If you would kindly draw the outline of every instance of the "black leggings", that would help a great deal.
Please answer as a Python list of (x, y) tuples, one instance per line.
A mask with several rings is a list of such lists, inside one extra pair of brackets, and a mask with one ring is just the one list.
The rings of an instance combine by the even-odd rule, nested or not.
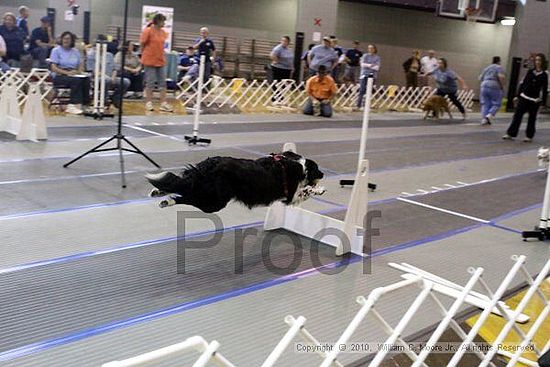
[(531, 139), (534, 137), (536, 130), (536, 121), (539, 108), (540, 104), (523, 98), (520, 96), (518, 99), (518, 104), (513, 117), (512, 122), (507, 130), (507, 134), (512, 137), (517, 137), (519, 129), (522, 121), (523, 115), (527, 112), (529, 116), (526, 131), (526, 137)]
[(456, 92), (451, 93), (447, 93), (442, 91), (438, 89), (436, 92), (436, 95), (441, 96), (443, 97), (448, 96), (452, 103), (457, 107), (459, 111), (463, 114), (465, 113), (465, 110), (463, 106), (459, 100), (458, 99)]
[(65, 86), (70, 88), (70, 104), (79, 104), (88, 105), (90, 101), (90, 79), (87, 77), (79, 77), (63, 75), (56, 75), (54, 79), (54, 86)]

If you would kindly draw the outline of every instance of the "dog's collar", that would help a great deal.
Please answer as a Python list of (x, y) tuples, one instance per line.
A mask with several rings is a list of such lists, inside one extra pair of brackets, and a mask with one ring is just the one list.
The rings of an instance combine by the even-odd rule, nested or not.
[(287, 158), (284, 156), (285, 155), (272, 153), (271, 156), (275, 162), (279, 163), (281, 165), (283, 176), (283, 188), (284, 194), (288, 201), (288, 195), (289, 193), (288, 188), (288, 184), (286, 170), (285, 166), (283, 165), (281, 161)]

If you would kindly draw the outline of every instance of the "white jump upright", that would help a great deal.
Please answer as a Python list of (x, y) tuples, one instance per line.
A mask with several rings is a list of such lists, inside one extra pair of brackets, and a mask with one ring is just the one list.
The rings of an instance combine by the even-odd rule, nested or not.
[[(367, 214), (368, 198), (368, 181), (369, 165), (365, 155), (367, 132), (369, 119), (370, 101), (373, 79), (369, 77), (367, 89), (367, 102), (364, 109), (359, 157), (356, 176), (346, 215), (343, 221), (304, 209), (300, 206), (287, 206), (279, 202), (274, 203), (268, 210), (264, 224), (264, 230), (284, 229), (324, 243), (336, 248), (335, 253), (340, 256), (350, 252), (357, 255), (365, 256), (363, 242), (365, 231), (363, 222)], [(297, 153), (295, 145), (286, 143), (282, 151), (293, 151)]]
[(21, 128), (21, 111), (18, 102), (16, 86), (10, 78), (4, 84), (0, 90), (0, 131), (4, 131), (16, 136)]
[(86, 116), (92, 117), (95, 119), (102, 119), (105, 117), (114, 117), (114, 114), (106, 113), (105, 102), (105, 97), (107, 92), (106, 83), (106, 69), (107, 43), (97, 42), (95, 50), (94, 79), (93, 108), (93, 112), (83, 114)]
[(539, 224), (534, 230), (530, 231), (526, 231), (522, 232), (522, 237), (525, 241), (531, 238), (536, 238), (541, 241), (550, 239), (550, 164), (548, 164), (547, 173), (546, 183), (543, 201), (543, 205), (540, 218)]
[(157, 363), (174, 356), (190, 350), (194, 350), (200, 353), (200, 356), (193, 365), (193, 367), (206, 367), (211, 362), (221, 367), (236, 367), (217, 351), (220, 345), (217, 341), (213, 341), (207, 344), (206, 340), (199, 336), (195, 336), (189, 338), (182, 342), (120, 361), (113, 361), (102, 365), (102, 367), (128, 367), (149, 366), (153, 363)]
[(204, 76), (206, 64), (206, 56), (202, 55), (200, 58), (199, 73), (198, 79), (196, 96), (196, 100), (194, 108), (194, 115), (193, 136), (185, 136), (185, 140), (188, 141), (189, 145), (195, 145), (199, 143), (207, 144), (211, 144), (211, 139), (201, 138), (199, 136), (200, 119), (200, 115), (202, 104), (204, 83)]
[(47, 139), (47, 131), (45, 118), (41, 98), (41, 94), (39, 85), (33, 83), (30, 87), (23, 112), (21, 126), (16, 138), (18, 140), (28, 140), (35, 141)]

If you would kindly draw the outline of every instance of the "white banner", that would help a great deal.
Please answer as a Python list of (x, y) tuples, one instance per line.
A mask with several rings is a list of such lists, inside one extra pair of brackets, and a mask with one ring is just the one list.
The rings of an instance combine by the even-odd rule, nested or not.
[(173, 20), (174, 8), (163, 7), (144, 5), (142, 12), (142, 30), (146, 28), (152, 21), (155, 15), (159, 13), (163, 14), (167, 18), (163, 29), (168, 35), (167, 39), (164, 46), (165, 52), (170, 52), (171, 50), (172, 37), (173, 27)]

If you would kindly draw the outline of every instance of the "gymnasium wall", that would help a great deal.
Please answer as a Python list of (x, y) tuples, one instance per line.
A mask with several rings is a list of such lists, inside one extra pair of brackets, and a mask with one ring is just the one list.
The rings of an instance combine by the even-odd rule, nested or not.
[[(265, 39), (279, 39), (281, 35), (286, 34), (292, 35), (297, 13), (297, 0), (226, 0), (222, 1), (210, 0), (186, 0), (185, 2), (174, 0), (153, 1), (147, 0), (130, 0), (129, 15), (129, 26), (139, 26), (141, 23), (142, 5), (154, 5), (170, 7), (174, 8), (175, 29), (197, 31), (202, 26), (208, 26), (212, 32), (241, 37)], [(115, 1), (111, 0), (92, 0), (92, 37), (100, 32), (104, 32), (107, 26), (113, 24), (122, 24), (123, 14), (122, 0)]]
[(481, 70), (491, 62), (492, 56), (500, 55), (506, 68), (513, 28), (498, 24), (470, 23), (464, 21), (438, 17), (433, 13), (396, 8), (340, 1), (338, 11), (337, 34), (344, 46), (349, 46), (354, 38), (364, 43), (370, 42), (376, 44), (382, 61), (380, 84), (396, 83), (405, 84), (405, 76), (401, 65), (411, 54), (414, 47), (423, 51), (435, 49), (438, 56), (447, 58), (452, 69), (465, 78), (469, 87), (477, 89), (479, 85), (477, 78)]

